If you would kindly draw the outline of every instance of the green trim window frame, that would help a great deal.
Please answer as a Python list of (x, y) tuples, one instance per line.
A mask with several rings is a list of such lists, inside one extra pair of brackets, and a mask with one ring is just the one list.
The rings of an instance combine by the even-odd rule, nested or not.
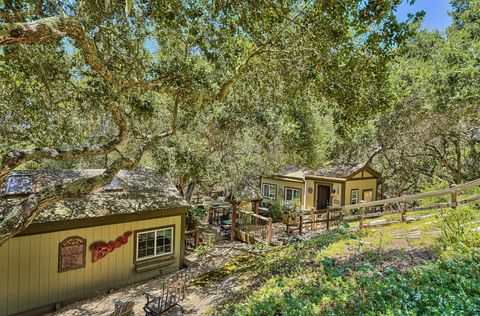
[(301, 201), (302, 191), (301, 189), (286, 187), (285, 188), (285, 203), (288, 204), (295, 200), (297, 200)]
[(272, 200), (276, 200), (277, 190), (277, 186), (272, 184), (264, 183), (262, 189), (262, 193), (263, 197)]
[(136, 232), (136, 252), (135, 257), (137, 261), (165, 256), (166, 255), (173, 254), (174, 250), (174, 227), (165, 227), (167, 228), (156, 229), (138, 232)]
[(350, 203), (351, 204), (358, 204), (359, 202), (359, 189), (352, 189), (351, 191), (350, 200), (351, 198)]

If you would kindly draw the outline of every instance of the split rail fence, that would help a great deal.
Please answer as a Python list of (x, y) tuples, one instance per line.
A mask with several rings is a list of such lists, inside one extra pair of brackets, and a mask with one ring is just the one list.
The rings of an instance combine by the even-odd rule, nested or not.
[[(307, 210), (302, 210), (299, 215), (286, 224), (288, 233), (298, 230), (300, 234), (307, 230), (317, 230), (323, 222), (327, 231), (338, 222), (350, 222), (359, 221), (360, 228), (374, 226), (373, 224), (366, 224), (364, 219), (375, 218), (390, 214), (400, 213), (402, 218), (398, 221), (386, 221), (375, 225), (386, 225), (399, 222), (405, 222), (410, 220), (407, 217), (407, 212), (413, 212), (429, 210), (440, 210), (449, 207), (454, 208), (458, 205), (470, 203), (480, 200), (480, 196), (474, 196), (461, 200), (457, 200), (458, 194), (463, 191), (480, 186), (480, 179), (446, 189), (430, 192), (402, 196), (394, 198), (366, 202), (338, 207), (330, 207), (327, 211)], [(408, 202), (416, 201), (432, 197), (444, 196), (451, 195), (451, 201), (448, 203), (437, 203), (432, 205), (416, 207), (408, 205)]]

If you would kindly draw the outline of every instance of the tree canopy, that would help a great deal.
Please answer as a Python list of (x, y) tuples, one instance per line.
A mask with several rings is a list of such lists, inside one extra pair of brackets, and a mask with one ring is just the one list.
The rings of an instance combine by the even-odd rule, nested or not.
[[(480, 139), (479, 59), (477, 54), (480, 43), (476, 33), (480, 17), (480, 5), (478, 1), (452, 1), (452, 23), (443, 34), (437, 31), (421, 30), (400, 45), (397, 50), (398, 56), (389, 63), (389, 90), (390, 97), (388, 109), (365, 124), (352, 141), (354, 153), (344, 159), (364, 157), (376, 152), (377, 157), (375, 164), (388, 180), (389, 192), (396, 195), (419, 190), (440, 179), (447, 184), (457, 184), (480, 177), (478, 170)], [(411, 27), (420, 28), (417, 23)], [(346, 148), (339, 145), (339, 150)]]
[[(264, 139), (274, 131), (282, 131), (270, 137), (286, 146), (285, 150), (311, 147), (314, 142), (302, 137), (310, 134), (312, 108), (309, 103), (313, 100), (334, 115), (337, 131), (348, 134), (348, 128), (380, 111), (385, 103), (385, 83), (388, 62), (395, 56), (392, 49), (412, 35), (407, 22), (398, 23), (393, 12), (399, 1), (352, 0), (344, 1), (170, 1), (53, 1), (5, 0), (0, 12), (0, 84), (2, 88), (0, 104), (0, 150), (2, 154), (0, 184), (4, 183), (15, 168), (45, 166), (47, 161), (56, 161), (58, 166), (99, 166), (107, 168), (102, 175), (46, 189), (20, 201), (16, 207), (4, 213), (0, 228), (0, 244), (27, 227), (39, 212), (60, 199), (80, 197), (107, 184), (121, 168), (135, 168), (145, 154), (180, 130), (189, 139), (191, 130), (207, 129), (223, 131), (242, 128), (251, 118), (253, 128), (237, 133), (235, 142), (246, 142), (247, 147), (232, 146), (233, 156), (243, 156), (244, 149), (251, 146), (257, 155), (265, 154)], [(186, 120), (197, 123), (203, 116), (208, 117), (203, 127), (189, 125)], [(162, 150), (156, 150), (155, 159), (162, 159)], [(187, 138), (178, 150), (189, 147)], [(219, 164), (223, 159), (214, 158)]]

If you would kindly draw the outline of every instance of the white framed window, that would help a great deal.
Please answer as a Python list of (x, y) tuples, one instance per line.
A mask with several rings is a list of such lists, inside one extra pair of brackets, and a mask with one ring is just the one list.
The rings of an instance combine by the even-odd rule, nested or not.
[(349, 204), (358, 204), (359, 200), (359, 190), (357, 189), (352, 189), (351, 192), (351, 203)]
[(268, 184), (263, 184), (263, 197), (273, 200), (276, 200), (276, 195), (277, 187), (276, 185)]
[(289, 204), (290, 203), (293, 201), (297, 200), (300, 201), (301, 199), (301, 190), (299, 189), (285, 187), (285, 203)]
[(136, 248), (136, 259), (141, 260), (165, 255), (173, 253), (173, 227), (164, 228), (155, 230), (140, 232), (137, 233), (136, 238), (137, 243)]

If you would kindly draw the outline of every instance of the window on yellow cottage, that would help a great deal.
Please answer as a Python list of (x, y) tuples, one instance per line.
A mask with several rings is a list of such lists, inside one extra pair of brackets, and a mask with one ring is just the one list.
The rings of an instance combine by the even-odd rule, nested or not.
[(358, 204), (359, 200), (359, 190), (357, 189), (352, 189), (351, 192), (351, 203), (349, 204)]
[(276, 200), (276, 194), (277, 186), (275, 185), (267, 184), (263, 184), (263, 197), (273, 200)]
[(290, 203), (296, 200), (300, 201), (301, 199), (301, 191), (300, 189), (290, 188), (285, 188), (285, 203)]
[(160, 229), (149, 231), (141, 232), (137, 233), (136, 258), (139, 260), (160, 256), (173, 253), (173, 226), (168, 228)]

